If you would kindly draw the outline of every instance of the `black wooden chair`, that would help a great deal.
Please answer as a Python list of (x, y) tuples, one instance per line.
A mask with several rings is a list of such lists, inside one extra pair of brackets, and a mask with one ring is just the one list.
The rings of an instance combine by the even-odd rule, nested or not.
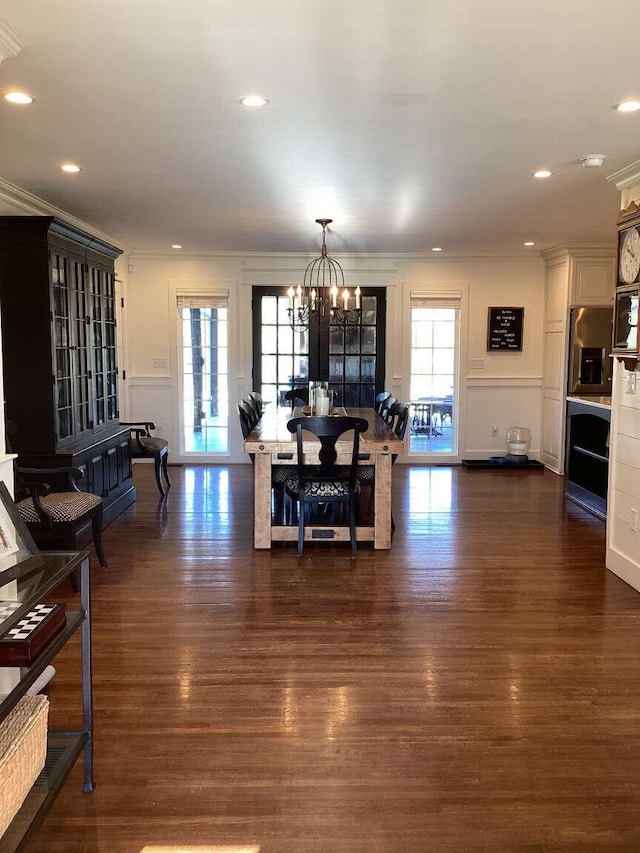
[(384, 391), (376, 395), (375, 401), (374, 408), (377, 413), (380, 414), (382, 407), (384, 403), (391, 395), (389, 391)]
[(103, 513), (103, 502), (101, 497), (95, 494), (81, 491), (76, 483), (85, 474), (81, 469), (72, 467), (36, 468), (15, 465), (15, 501), (18, 512), (41, 550), (79, 550), (84, 546), (78, 535), (90, 520), (94, 546), (100, 565), (106, 568), (107, 564), (103, 550), (101, 536)]
[[(296, 434), (297, 448), (297, 473), (285, 482), (285, 493), (293, 501), (298, 502), (298, 556), (303, 554), (305, 521), (309, 507), (324, 505), (331, 509), (347, 508), (352, 554), (357, 553), (356, 528), (359, 486), (357, 475), (360, 434), (368, 429), (368, 422), (362, 418), (344, 416), (340, 417), (309, 417), (293, 418), (286, 424), (289, 431)], [(319, 465), (307, 465), (304, 460), (303, 431), (312, 432), (320, 441)], [(337, 466), (336, 441), (347, 431), (353, 433), (350, 466)]]
[[(275, 508), (277, 516), (285, 515), (285, 524), (289, 519), (289, 505), (285, 498), (284, 488), (286, 480), (296, 473), (296, 469), (292, 466), (286, 466), (272, 465), (271, 485), (275, 496)], [(258, 422), (254, 408), (248, 400), (243, 400), (237, 406), (243, 440), (247, 438)], [(255, 454), (249, 454), (252, 464), (255, 464)]]
[[(120, 422), (121, 426), (129, 427), (131, 431), (129, 442), (130, 455), (132, 459), (154, 459), (156, 481), (160, 494), (163, 498), (171, 485), (168, 474), (168, 443), (165, 439), (151, 435), (156, 428), (154, 422)], [(166, 483), (166, 488), (162, 484), (161, 471)]]
[(285, 393), (283, 399), (290, 402), (292, 411), (295, 409), (297, 403), (303, 406), (309, 406), (309, 391), (308, 387), (300, 388), (293, 388)]
[(390, 413), (392, 408), (396, 405), (397, 401), (395, 397), (389, 395), (382, 403), (380, 409), (379, 414), (386, 423), (390, 426), (392, 426), (393, 420), (393, 415)]
[[(402, 440), (404, 440), (405, 435), (410, 416), (410, 407), (409, 403), (396, 401), (389, 410), (387, 421), (392, 428), (396, 436)], [(358, 479), (361, 486), (371, 488), (372, 493), (375, 482), (375, 465), (361, 465), (358, 472)], [(392, 467), (394, 466), (399, 454), (392, 454)], [(392, 512), (391, 517), (391, 522), (392, 530), (396, 530)]]
[(261, 417), (264, 411), (264, 402), (262, 397), (260, 393), (254, 391), (250, 391), (247, 396), (247, 401), (251, 403), (255, 408), (259, 418)]

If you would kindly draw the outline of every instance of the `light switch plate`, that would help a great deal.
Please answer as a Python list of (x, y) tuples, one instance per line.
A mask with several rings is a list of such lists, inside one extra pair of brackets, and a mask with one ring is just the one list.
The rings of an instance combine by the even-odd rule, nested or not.
[(470, 369), (484, 369), (485, 365), (485, 361), (484, 358), (470, 358)]
[(163, 369), (167, 369), (168, 365), (168, 358), (163, 358), (158, 357), (156, 358), (152, 358), (152, 369), (156, 369), (159, 370)]
[(636, 394), (636, 385), (637, 373), (634, 371), (625, 371), (625, 393), (630, 394)]

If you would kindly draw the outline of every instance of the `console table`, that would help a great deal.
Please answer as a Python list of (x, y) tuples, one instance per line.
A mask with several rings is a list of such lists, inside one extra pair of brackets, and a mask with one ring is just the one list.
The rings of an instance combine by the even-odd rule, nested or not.
[(87, 551), (74, 552), (42, 552), (0, 573), (0, 598), (20, 601), (20, 607), (9, 617), (0, 623), (0, 639), (36, 605), (50, 596), (58, 586), (74, 572), (80, 573), (80, 609), (66, 611), (66, 624), (30, 666), (16, 670), (19, 674), (19, 680), (6, 696), (0, 697), (0, 720), (4, 719), (20, 699), (74, 634), (80, 629), (81, 645), (83, 723), (80, 731), (49, 731), (48, 736), (46, 765), (16, 816), (0, 839), (0, 853), (10, 853), (20, 850), (41, 822), (79, 756), (84, 755), (84, 778), (83, 791), (90, 792), (94, 789), (93, 769), (91, 649), (89, 559)]

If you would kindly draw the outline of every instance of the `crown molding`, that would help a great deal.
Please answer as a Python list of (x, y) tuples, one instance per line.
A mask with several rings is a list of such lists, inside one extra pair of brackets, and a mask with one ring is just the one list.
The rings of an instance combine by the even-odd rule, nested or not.
[[(396, 271), (399, 265), (409, 263), (448, 264), (455, 261), (528, 261), (539, 264), (541, 260), (541, 252), (523, 251), (493, 253), (487, 252), (447, 252), (434, 256), (430, 251), (423, 253), (332, 253), (331, 257), (339, 261), (344, 268), (362, 270), (369, 263), (386, 264), (391, 271)], [(291, 252), (264, 252), (204, 250), (200, 251), (167, 251), (164, 247), (155, 251), (152, 247), (139, 247), (132, 250), (132, 260), (136, 258), (146, 258), (182, 260), (215, 259), (241, 260), (245, 271), (261, 270), (290, 269), (291, 263), (306, 266), (313, 257), (313, 253)]]
[(617, 256), (616, 246), (613, 244), (563, 244), (551, 247), (541, 252), (541, 257), (546, 261), (560, 258), (571, 257), (611, 259)]
[(0, 177), (0, 203), (5, 202), (15, 208), (17, 215), (23, 214), (28, 215), (52, 215), (84, 231), (91, 233), (96, 237), (121, 249), (125, 255), (131, 253), (132, 248), (128, 245), (97, 229), (92, 225), (53, 205), (4, 179)]
[(636, 161), (606, 177), (606, 181), (613, 182), (618, 190), (622, 190), (640, 183), (640, 159)]
[(0, 63), (4, 60), (13, 56), (17, 56), (21, 53), (25, 46), (22, 44), (17, 36), (5, 22), (0, 21)]

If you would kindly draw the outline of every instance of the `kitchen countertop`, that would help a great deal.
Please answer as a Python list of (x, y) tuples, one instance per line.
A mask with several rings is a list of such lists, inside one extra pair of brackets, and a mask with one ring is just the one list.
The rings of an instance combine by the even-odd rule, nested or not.
[(611, 396), (583, 395), (570, 395), (566, 397), (569, 402), (574, 401), (593, 406), (597, 408), (601, 408), (609, 410), (611, 409)]

